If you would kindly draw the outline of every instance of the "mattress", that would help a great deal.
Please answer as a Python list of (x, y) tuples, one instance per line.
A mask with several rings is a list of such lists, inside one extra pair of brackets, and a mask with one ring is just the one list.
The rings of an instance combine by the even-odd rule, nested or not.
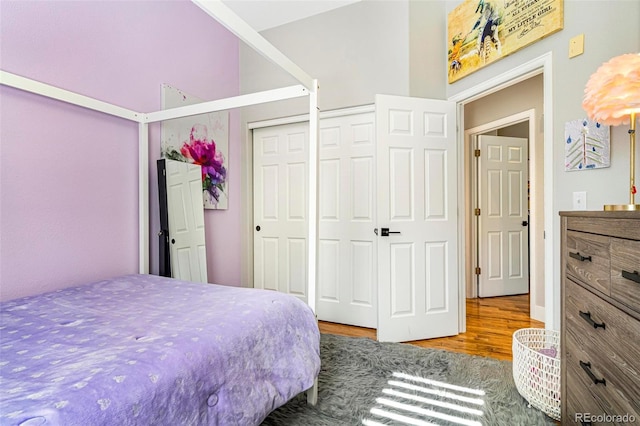
[(292, 296), (272, 291), (190, 283), (151, 275), (131, 275), (2, 303), (0, 311), (0, 425), (258, 425), (271, 411), (312, 386), (320, 370), (319, 333), (314, 314), (306, 304)]

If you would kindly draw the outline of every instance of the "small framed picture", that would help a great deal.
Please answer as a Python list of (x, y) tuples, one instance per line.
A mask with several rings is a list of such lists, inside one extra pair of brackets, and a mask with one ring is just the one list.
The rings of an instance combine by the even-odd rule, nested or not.
[(575, 171), (610, 167), (610, 127), (585, 118), (571, 121), (565, 123), (565, 171)]

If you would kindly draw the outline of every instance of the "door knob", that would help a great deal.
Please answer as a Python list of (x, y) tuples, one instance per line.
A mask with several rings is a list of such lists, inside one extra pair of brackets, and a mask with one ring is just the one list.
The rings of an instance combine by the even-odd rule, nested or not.
[(389, 234), (400, 234), (400, 232), (398, 231), (390, 231), (389, 228), (381, 228), (381, 236), (389, 236)]
[(261, 229), (262, 228), (258, 225), (257, 227), (256, 225), (256, 231), (260, 231)]
[(528, 221), (522, 221), (522, 226), (527, 226), (528, 225)]
[(175, 239), (172, 239), (171, 242), (173, 244), (175, 244)]

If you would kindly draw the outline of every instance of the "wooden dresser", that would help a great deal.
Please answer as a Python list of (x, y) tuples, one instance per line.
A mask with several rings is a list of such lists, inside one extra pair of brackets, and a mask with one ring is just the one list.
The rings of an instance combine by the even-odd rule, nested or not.
[(562, 269), (561, 378), (562, 424), (640, 424), (640, 212), (619, 212), (574, 211), (560, 213), (562, 230)]

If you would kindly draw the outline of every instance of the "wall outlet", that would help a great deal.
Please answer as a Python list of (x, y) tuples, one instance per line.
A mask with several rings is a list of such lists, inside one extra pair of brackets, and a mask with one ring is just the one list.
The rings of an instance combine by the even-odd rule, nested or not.
[(587, 193), (583, 191), (584, 192), (573, 192), (573, 210), (586, 210), (587, 208), (586, 204), (587, 200)]

